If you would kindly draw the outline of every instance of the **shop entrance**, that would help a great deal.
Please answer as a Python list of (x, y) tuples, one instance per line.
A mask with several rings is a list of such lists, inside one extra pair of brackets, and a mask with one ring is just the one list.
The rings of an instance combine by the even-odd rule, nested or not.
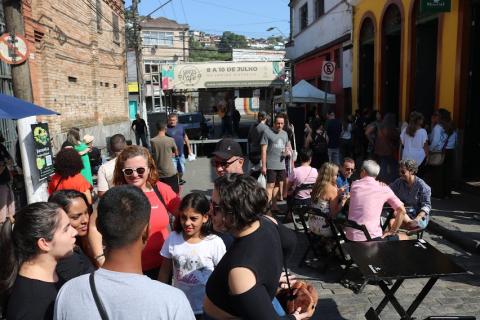
[(465, 126), (463, 152), (463, 176), (469, 181), (480, 181), (480, 131), (478, 127), (480, 120), (480, 94), (478, 93), (480, 88), (480, 1), (476, 0), (471, 2), (471, 17), (472, 21), (469, 25), (470, 29), (470, 47), (468, 77), (469, 75), (467, 98), (467, 102), (465, 116)]
[(362, 25), (360, 34), (359, 67), (359, 82), (358, 105), (360, 109), (372, 109), (374, 105), (374, 26), (371, 18), (366, 18)]
[(414, 58), (413, 69), (412, 69), (414, 77), (413, 86), (413, 97), (412, 105), (408, 108), (422, 113), (428, 122), (435, 108), (436, 96), (437, 47), (438, 19), (436, 16), (421, 14), (419, 8), (420, 1), (416, 1), (415, 13), (416, 21), (414, 43), (412, 43), (412, 55)]
[(398, 118), (399, 115), (400, 83), (401, 46), (401, 31), (402, 27), (401, 22), (401, 14), (397, 6), (393, 4), (387, 8), (382, 25), (383, 36), (382, 55), (382, 74), (381, 95), (382, 97), (380, 109), (383, 114), (392, 113)]

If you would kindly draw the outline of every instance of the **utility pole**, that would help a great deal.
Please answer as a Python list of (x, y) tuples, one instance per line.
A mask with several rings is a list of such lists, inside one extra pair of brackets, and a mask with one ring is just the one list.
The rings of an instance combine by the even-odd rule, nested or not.
[[(34, 184), (34, 181), (38, 181), (38, 172), (35, 170), (31, 170), (31, 168), (36, 168), (34, 157), (27, 156), (34, 153), (34, 143), (30, 125), (36, 122), (36, 116), (25, 118), (17, 121), (18, 134), (24, 178), (28, 203), (39, 201), (46, 201), (48, 196), (46, 187), (47, 185), (45, 181)], [(11, 66), (12, 80), (14, 96), (25, 101), (33, 102), (33, 96), (28, 59), (22, 64)], [(4, 13), (6, 26), (6, 31), (11, 34), (16, 34), (24, 36), (25, 32), (22, 11), (22, 1), (18, 0), (3, 0)]]
[[(137, 77), (139, 100), (139, 106), (142, 111), (142, 117), (146, 121), (148, 129), (148, 121), (146, 106), (144, 96), (143, 66), (142, 60), (142, 42), (140, 28), (138, 10), (138, 6), (139, 0), (132, 0), (133, 27), (134, 43), (135, 56), (137, 73)], [(147, 130), (147, 137), (149, 134), (149, 130)]]

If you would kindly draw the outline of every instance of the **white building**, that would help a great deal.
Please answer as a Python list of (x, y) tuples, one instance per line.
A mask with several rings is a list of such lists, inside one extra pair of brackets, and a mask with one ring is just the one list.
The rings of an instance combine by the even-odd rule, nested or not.
[[(291, 23), (291, 40), (286, 47), (286, 57), (291, 60), (294, 70), (294, 83), (304, 79), (319, 88), (335, 94), (337, 102), (335, 108), (338, 117), (351, 112), (351, 100), (352, 46), (351, 38), (352, 26), (352, 6), (346, 0), (291, 0), (289, 4)], [(332, 61), (336, 63), (335, 79), (330, 84), (321, 80), (321, 69), (324, 61)], [(307, 109), (307, 113), (314, 113), (317, 106), (311, 106)]]

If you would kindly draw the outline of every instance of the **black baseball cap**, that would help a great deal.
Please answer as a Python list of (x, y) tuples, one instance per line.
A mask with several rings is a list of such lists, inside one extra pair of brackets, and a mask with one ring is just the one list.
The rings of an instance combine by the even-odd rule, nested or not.
[(216, 145), (215, 150), (213, 153), (213, 155), (225, 160), (226, 160), (234, 156), (236, 156), (243, 157), (243, 153), (240, 144), (234, 140), (229, 138), (227, 138), (220, 140)]

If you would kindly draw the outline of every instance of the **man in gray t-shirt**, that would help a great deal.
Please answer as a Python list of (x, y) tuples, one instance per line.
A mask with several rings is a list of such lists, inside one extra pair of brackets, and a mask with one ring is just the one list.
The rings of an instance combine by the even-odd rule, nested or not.
[[(286, 177), (285, 167), (285, 158), (287, 154), (287, 149), (291, 149), (287, 134), (283, 129), (285, 121), (285, 115), (279, 113), (275, 118), (274, 124), (272, 130), (266, 130), (263, 135), (260, 144), (261, 144), (262, 158), (262, 174), (266, 175), (267, 184), (266, 189), (268, 197), (271, 202), (272, 211), (278, 210), (276, 204), (276, 197), (279, 190), (283, 190), (283, 184)], [(279, 188), (274, 188), (277, 183)]]
[(102, 235), (105, 246), (105, 262), (101, 268), (93, 273), (74, 278), (66, 283), (59, 292), (55, 303), (54, 320), (70, 320), (101, 319), (100, 308), (95, 301), (89, 281), (93, 278), (97, 294), (103, 308), (109, 319), (154, 319), (195, 320), (194, 314), (184, 293), (180, 290), (151, 279), (142, 274), (141, 255), (148, 232), (148, 226), (151, 208), (149, 201), (141, 189), (131, 185), (115, 186), (108, 190), (101, 199), (98, 205), (97, 227)]
[(258, 123), (251, 126), (248, 136), (249, 150), (249, 158), (251, 170), (251, 175), (257, 179), (261, 172), (261, 140), (265, 131), (270, 130), (270, 129), (266, 124), (267, 119), (267, 115), (264, 111), (260, 111), (257, 116)]

